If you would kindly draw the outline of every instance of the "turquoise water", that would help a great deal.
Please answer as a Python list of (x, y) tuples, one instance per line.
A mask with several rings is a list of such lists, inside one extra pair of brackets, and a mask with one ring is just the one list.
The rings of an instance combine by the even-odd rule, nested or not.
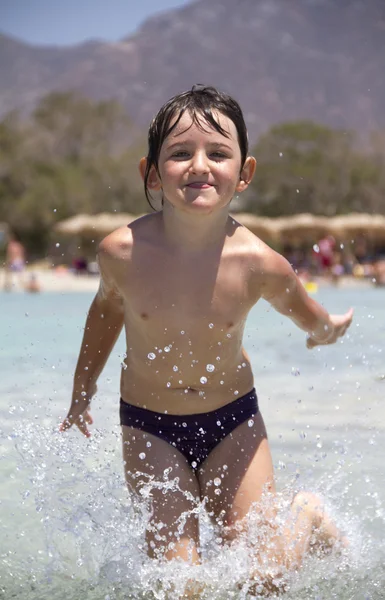
[[(125, 350), (120, 339), (99, 382), (99, 391), (92, 408), (95, 423), (91, 442), (74, 433), (59, 436), (57, 426), (69, 406), (73, 373), (91, 294), (45, 294), (40, 295), (0, 294), (0, 418), (0, 466), (1, 488), (0, 521), (0, 598), (116, 600), (126, 598), (173, 598), (178, 592), (164, 592), (166, 585), (181, 586), (189, 573), (182, 567), (156, 567), (139, 551), (145, 518), (134, 508), (123, 481), (118, 413), (120, 363)], [(300, 574), (294, 577), (284, 598), (314, 600), (374, 600), (385, 598), (385, 468), (384, 464), (385, 434), (385, 289), (360, 290), (324, 288), (315, 296), (331, 312), (344, 312), (350, 305), (355, 308), (355, 320), (346, 338), (335, 345), (307, 351), (304, 334), (262, 302), (250, 313), (244, 343), (252, 360), (260, 405), (268, 429), (279, 488), (287, 496), (299, 488), (320, 492), (336, 521), (348, 534), (351, 549), (342, 556), (308, 560)], [(195, 575), (211, 584), (204, 598), (247, 598), (247, 582), (242, 591), (238, 588), (247, 570), (247, 551), (242, 547), (226, 552), (216, 549), (210, 527), (203, 512), (201, 516), (206, 559)], [(156, 582), (163, 580), (163, 590)]]

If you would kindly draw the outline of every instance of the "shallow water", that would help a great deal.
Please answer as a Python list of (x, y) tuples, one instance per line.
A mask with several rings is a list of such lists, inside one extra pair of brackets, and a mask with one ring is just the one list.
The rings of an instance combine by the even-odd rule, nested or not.
[[(59, 436), (57, 426), (69, 406), (72, 376), (91, 294), (45, 294), (38, 296), (19, 294), (0, 295), (0, 357), (1, 371), (0, 388), (1, 488), (0, 521), (0, 598), (109, 600), (177, 597), (191, 571), (182, 565), (156, 566), (139, 550), (146, 515), (135, 509), (123, 481), (118, 413), (120, 363), (125, 349), (121, 338), (102, 375), (92, 410), (95, 421), (91, 442), (74, 433)], [(332, 312), (341, 312), (353, 305), (356, 317), (347, 337), (334, 346), (306, 351), (304, 334), (262, 302), (248, 318), (245, 341), (253, 366), (260, 405), (267, 426), (279, 488), (287, 499), (295, 489), (309, 489), (321, 494), (334, 518), (350, 539), (350, 551), (323, 559), (309, 559), (300, 573), (291, 578), (286, 600), (376, 600), (385, 597), (385, 469), (384, 465), (385, 317), (385, 289), (341, 290), (324, 288), (315, 296)], [(201, 515), (205, 561), (193, 574), (209, 585), (202, 598), (249, 598), (247, 578), (250, 557), (242, 544), (226, 551), (216, 548), (215, 536), (202, 509)]]

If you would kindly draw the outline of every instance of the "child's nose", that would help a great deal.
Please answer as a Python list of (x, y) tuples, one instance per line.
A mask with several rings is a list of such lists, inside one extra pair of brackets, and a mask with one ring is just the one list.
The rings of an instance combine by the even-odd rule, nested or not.
[(198, 152), (193, 155), (192, 161), (191, 168), (194, 173), (206, 173), (208, 170), (208, 162), (206, 154), (203, 152)]

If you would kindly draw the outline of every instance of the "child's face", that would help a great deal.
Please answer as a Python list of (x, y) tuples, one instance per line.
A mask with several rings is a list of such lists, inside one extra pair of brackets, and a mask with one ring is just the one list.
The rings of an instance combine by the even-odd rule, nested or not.
[(250, 180), (254, 171), (250, 172), (250, 160), (255, 160), (248, 158), (241, 175), (241, 155), (236, 128), (233, 122), (221, 113), (216, 114), (218, 121), (223, 129), (229, 134), (227, 138), (214, 129), (202, 118), (201, 127), (194, 124), (191, 117), (186, 111), (176, 127), (166, 139), (161, 149), (158, 164), (159, 173), (156, 175), (165, 199), (177, 208), (187, 211), (210, 213), (214, 210), (227, 206), (236, 192), (243, 191)]

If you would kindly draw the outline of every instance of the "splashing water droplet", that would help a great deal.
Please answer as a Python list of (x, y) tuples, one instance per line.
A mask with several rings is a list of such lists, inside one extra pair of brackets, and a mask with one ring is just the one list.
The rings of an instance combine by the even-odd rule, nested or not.
[(221, 492), (220, 488), (216, 488), (214, 491), (215, 495), (220, 495), (221, 493)]
[(60, 247), (60, 243), (56, 243), (55, 245), (57, 249), (58, 248)]
[(169, 382), (168, 381), (166, 385), (168, 388), (171, 387), (171, 383)]
[(200, 382), (203, 384), (206, 384), (207, 382), (207, 378), (203, 376), (200, 378)]
[(170, 352), (171, 348), (170, 346), (166, 346), (165, 345), (164, 350), (166, 353)]
[(219, 421), (216, 422), (217, 426), (221, 426), (221, 421), (217, 420)]
[(316, 244), (314, 244), (313, 247), (313, 249), (315, 253), (319, 253), (319, 246)]
[(139, 457), (142, 461), (143, 460), (146, 458), (146, 454), (143, 452), (142, 451), (139, 455)]
[(254, 425), (254, 421), (253, 419), (249, 419), (248, 422), (248, 426), (251, 427)]
[(238, 395), (239, 393), (238, 389), (237, 391), (236, 389), (234, 392), (234, 395)]
[(216, 477), (213, 482), (215, 486), (220, 486), (221, 484), (221, 479), (218, 477)]
[(197, 466), (197, 462), (196, 461), (192, 461), (191, 465), (194, 470)]
[(176, 372), (179, 370), (177, 365), (174, 365), (173, 367), (173, 371)]
[(147, 356), (149, 360), (154, 360), (156, 357), (155, 353), (151, 352), (147, 355)]
[(299, 376), (300, 374), (300, 370), (296, 367), (292, 367), (291, 372), (292, 375), (295, 376)]
[(224, 383), (223, 379), (222, 381), (221, 379), (220, 384), (223, 385)]
[(213, 372), (215, 370), (215, 366), (212, 364), (207, 364), (206, 366), (206, 370), (209, 372)]
[(184, 329), (183, 331), (182, 329), (180, 333), (182, 334), (180, 335), (182, 335), (186, 334), (185, 333)]
[(214, 324), (213, 323), (209, 323), (209, 327), (211, 330), (214, 326)]
[(146, 444), (146, 445), (149, 449), (152, 445), (150, 441), (147, 441)]

